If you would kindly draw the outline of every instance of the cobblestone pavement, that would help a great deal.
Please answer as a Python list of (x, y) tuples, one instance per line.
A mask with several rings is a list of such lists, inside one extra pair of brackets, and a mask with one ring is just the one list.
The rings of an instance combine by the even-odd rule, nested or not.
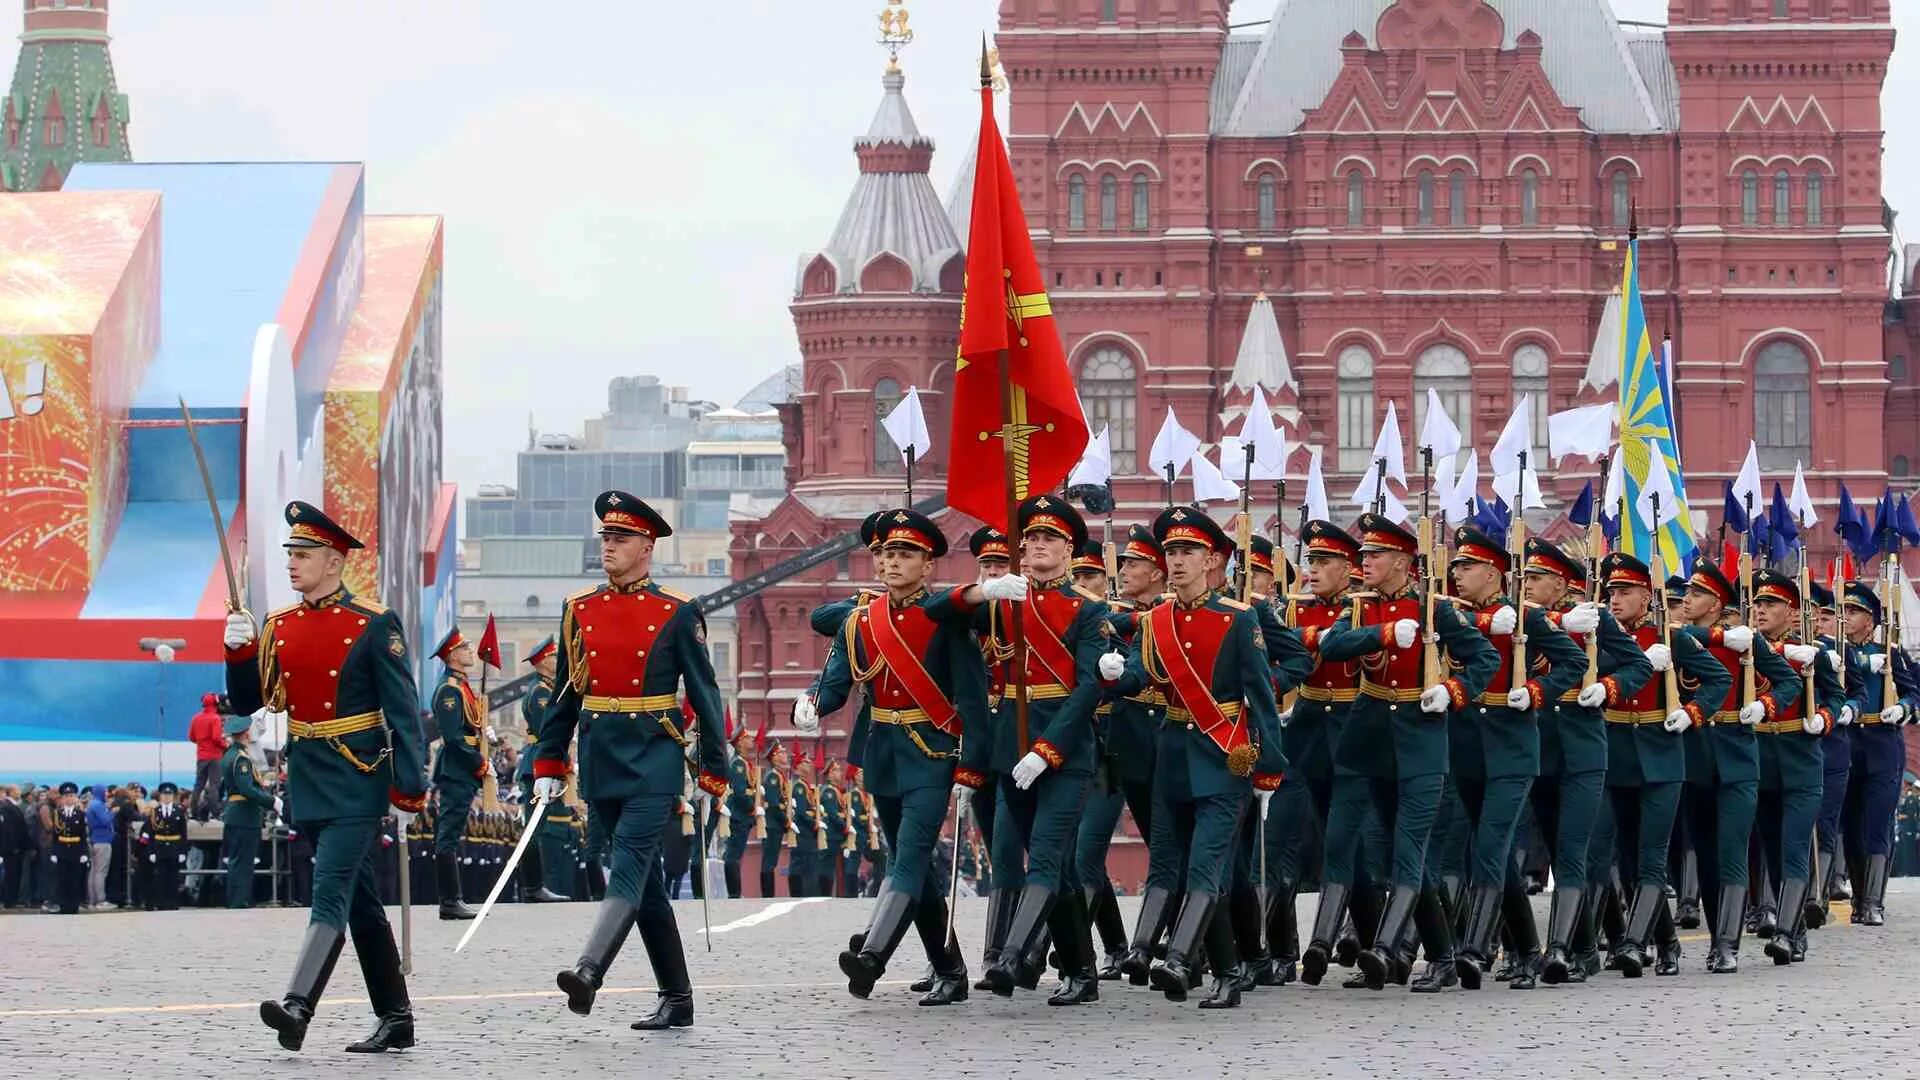
[[(849, 933), (864, 928), (867, 901), (715, 901), (713, 952), (701, 946), (699, 902), (676, 905), (696, 985), (697, 1027), (653, 1036), (629, 1031), (626, 1024), (651, 1006), (652, 986), (643, 948), (632, 938), (591, 1018), (570, 1015), (553, 986), (553, 971), (572, 962), (592, 917), (590, 904), (498, 908), (465, 954), (451, 953), (464, 924), (438, 922), (430, 908), (417, 909), (413, 990), (423, 1045), (404, 1055), (365, 1059), (339, 1050), (371, 1027), (356, 963), (345, 954), (302, 1054), (283, 1053), (256, 1016), (257, 1000), (281, 992), (306, 915), (302, 909), (0, 917), (0, 1059), (9, 1075), (308, 1076), (517, 1077), (636, 1072), (649, 1077), (782, 1075), (790, 1077), (1089, 1075), (1257, 1076), (1309, 1066), (1314, 1076), (1395, 1077), (1676, 1077), (1911, 1076), (1920, 1071), (1920, 1028), (1911, 1023), (1909, 974), (1920, 951), (1920, 884), (1894, 883), (1887, 927), (1836, 926), (1814, 932), (1809, 962), (1781, 970), (1749, 938), (1737, 977), (1708, 977), (1701, 933), (1687, 934), (1683, 975), (1630, 982), (1610, 974), (1589, 985), (1513, 993), (1500, 984), (1432, 997), (1296, 986), (1256, 991), (1238, 1011), (1208, 1014), (1145, 990), (1104, 983), (1098, 1005), (1054, 1010), (1033, 992), (1004, 1001), (982, 993), (956, 1008), (918, 1009), (905, 985), (923, 966), (911, 933), (872, 1001), (851, 999), (833, 961)], [(959, 931), (976, 956), (986, 903), (970, 899), (959, 906)], [(1311, 896), (1301, 898), (1303, 927), (1311, 924)]]

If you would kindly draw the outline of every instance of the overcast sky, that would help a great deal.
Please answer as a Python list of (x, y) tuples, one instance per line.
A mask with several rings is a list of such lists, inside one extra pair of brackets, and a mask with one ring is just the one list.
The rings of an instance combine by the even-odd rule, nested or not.
[[(530, 412), (541, 431), (574, 431), (604, 408), (609, 377), (649, 372), (725, 404), (798, 355), (788, 305), (797, 256), (826, 242), (857, 173), (851, 145), (875, 111), (885, 54), (874, 42), (882, 0), (753, 0), (568, 4), (497, 0), (121, 0), (112, 11), (113, 53), (122, 90), (131, 98), (130, 138), (136, 160), (358, 160), (368, 164), (368, 210), (445, 214), (448, 472), (467, 495), (482, 481), (509, 480)], [(904, 52), (908, 98), (922, 129), (936, 138), (933, 177), (944, 197), (975, 124), (979, 34), (992, 28), (998, 0), (908, 0), (918, 40)], [(1896, 207), (1912, 207), (1908, 184), (1920, 171), (1919, 121), (1888, 109), (1887, 192)], [(1914, 100), (1920, 82), (1912, 44), (1895, 54), (1885, 100)], [(1620, 18), (1664, 22), (1666, 0), (1612, 0)], [(1920, 39), (1920, 4), (1895, 4), (1895, 16), (1909, 43)], [(1234, 22), (1265, 20), (1276, 0), (1235, 0)], [(17, 33), (20, 5), (6, 4), (0, 33)]]

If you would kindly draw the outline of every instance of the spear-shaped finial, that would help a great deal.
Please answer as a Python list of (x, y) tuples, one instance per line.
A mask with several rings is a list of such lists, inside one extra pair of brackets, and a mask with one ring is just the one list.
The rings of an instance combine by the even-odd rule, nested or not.
[(1637, 202), (1631, 202), (1629, 216), (1629, 231), (1628, 235), (1630, 241), (1637, 240), (1638, 231), (1637, 220)]
[(991, 87), (993, 82), (992, 68), (986, 36), (983, 31), (982, 36), (980, 59), (980, 87), (985, 88)]

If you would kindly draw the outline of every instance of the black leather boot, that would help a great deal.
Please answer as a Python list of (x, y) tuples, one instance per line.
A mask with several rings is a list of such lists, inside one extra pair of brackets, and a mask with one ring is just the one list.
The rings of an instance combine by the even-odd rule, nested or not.
[(530, 843), (523, 855), (519, 868), (518, 901), (524, 903), (564, 902), (570, 900), (568, 896), (555, 893), (545, 886), (544, 867), (538, 843)]
[(1776, 966), (1785, 966), (1793, 962), (1793, 937), (1802, 930), (1801, 920), (1809, 882), (1804, 878), (1790, 878), (1782, 882), (1778, 909), (1781, 914), (1782, 923), (1777, 932), (1768, 940), (1765, 950)]
[(983, 969), (992, 967), (1003, 951), (1017, 900), (1016, 893), (1012, 889), (994, 888), (989, 892), (986, 926), (986, 938), (982, 956), (983, 977), (972, 985), (974, 990), (990, 991), (992, 987)]
[(1576, 887), (1556, 887), (1550, 905), (1547, 948), (1541, 970), (1540, 980), (1550, 985), (1566, 984), (1574, 969), (1573, 945), (1582, 913), (1583, 888)]
[(1599, 936), (1600, 909), (1605, 887), (1597, 890), (1589, 886), (1583, 893), (1579, 912), (1575, 920), (1572, 940), (1569, 945), (1569, 968), (1567, 982), (1571, 984), (1584, 983), (1590, 976), (1601, 971)]
[(1141, 908), (1127, 953), (1120, 963), (1120, 971), (1133, 986), (1147, 986), (1153, 962), (1153, 950), (1171, 915), (1171, 892), (1163, 888), (1150, 887), (1144, 892)]
[(1086, 888), (1088, 914), (1098, 933), (1104, 962), (1095, 973), (1100, 981), (1118, 980), (1121, 976), (1119, 964), (1126, 954), (1128, 942), (1127, 931), (1110, 880)]
[(1634, 900), (1623, 939), (1615, 954), (1616, 966), (1626, 978), (1637, 979), (1650, 964), (1646, 948), (1658, 910), (1665, 906), (1664, 886), (1642, 883), (1635, 889)]
[(1599, 927), (1604, 936), (1607, 957), (1606, 970), (1617, 970), (1616, 955), (1626, 936), (1628, 891), (1621, 881), (1617, 867), (1611, 871), (1609, 885), (1602, 891)]
[[(1199, 1003), (1199, 1008), (1206, 1010), (1230, 1009), (1239, 1006), (1246, 979), (1245, 964), (1239, 961), (1238, 954), (1239, 937), (1229, 919), (1223, 918), (1217, 912), (1205, 934), (1210, 962), (1214, 975), (1208, 995)], [(1256, 897), (1254, 906), (1257, 912), (1258, 902)]]
[(1492, 940), (1500, 911), (1501, 891), (1500, 886), (1480, 884), (1471, 887), (1467, 895), (1468, 904), (1465, 935), (1454, 955), (1456, 974), (1462, 987), (1471, 990), (1479, 990), (1482, 980), (1482, 965), (1492, 958)]
[(1428, 961), (1425, 970), (1410, 981), (1409, 990), (1414, 993), (1437, 993), (1455, 984), (1462, 965), (1455, 950), (1452, 934), (1452, 923), (1438, 889), (1426, 888), (1421, 891), (1415, 910), (1415, 916)]
[(1263, 917), (1267, 928), (1268, 961), (1256, 975), (1256, 984), (1266, 986), (1283, 986), (1295, 981), (1297, 975), (1299, 944), (1296, 897), (1297, 886), (1288, 881), (1268, 898), (1268, 910)]
[(1523, 884), (1510, 881), (1502, 890), (1502, 921), (1508, 945), (1509, 974), (1507, 980), (1509, 990), (1531, 990), (1536, 988), (1541, 965), (1541, 947), (1528, 894)]
[(883, 884), (880, 896), (876, 900), (869, 924), (857, 948), (851, 947), (840, 954), (838, 962), (841, 970), (847, 976), (849, 993), (858, 998), (867, 999), (910, 925), (915, 904), (911, 897), (895, 889), (890, 882)]
[(652, 1013), (630, 1024), (630, 1029), (644, 1031), (692, 1026), (694, 1017), (692, 988), (676, 920), (670, 917), (640, 924), (641, 937), (655, 976), (658, 996), (656, 1007)]
[(559, 972), (556, 977), (557, 986), (567, 995), (569, 1010), (579, 1015), (589, 1015), (605, 974), (633, 926), (638, 913), (638, 906), (621, 899), (607, 899), (599, 905), (588, 941), (575, 967)]
[(1341, 967), (1354, 967), (1361, 951), (1374, 945), (1389, 890), (1383, 885), (1356, 886), (1350, 896), (1348, 905), (1350, 918), (1335, 944), (1334, 959)]
[[(1383, 989), (1392, 967), (1395, 956), (1395, 945), (1408, 922), (1414, 918), (1414, 910), (1421, 901), (1421, 891), (1411, 886), (1394, 886), (1375, 932), (1372, 946), (1361, 951), (1355, 961), (1364, 977), (1366, 988), (1374, 990)], [(1451, 963), (1451, 936), (1448, 934), (1448, 958)], [(1435, 904), (1439, 903), (1437, 891), (1434, 895)]]
[(1184, 899), (1170, 937), (1165, 960), (1153, 965), (1149, 976), (1151, 985), (1171, 1001), (1180, 1002), (1185, 1001), (1199, 963), (1198, 952), (1204, 935), (1213, 919), (1219, 900), (1217, 894), (1189, 892)]
[(726, 896), (730, 899), (740, 899), (743, 894), (742, 871), (740, 863), (735, 862), (724, 862), (723, 867), (723, 873), (726, 889)]
[(1040, 945), (1055, 896), (1054, 890), (1043, 885), (1029, 883), (1021, 892), (1000, 954), (985, 971), (984, 977), (995, 996), (1010, 997), (1016, 985), (1026, 980), (1023, 968), (1032, 968), (1027, 954)]
[(1749, 892), (1749, 932), (1762, 939), (1770, 939), (1780, 926), (1779, 911), (1776, 905), (1776, 894), (1765, 859), (1755, 859), (1750, 875)]
[(1039, 935), (1027, 949), (1021, 958), (1017, 969), (1016, 984), (1020, 989), (1037, 990), (1040, 979), (1050, 965), (1049, 957), (1051, 950), (1053, 932), (1050, 915), (1040, 926)]
[(1825, 895), (1828, 902), (1854, 900), (1854, 890), (1864, 882), (1863, 858), (1847, 847), (1843, 838), (1837, 842), (1837, 849), (1828, 869)]
[[(1265, 923), (1258, 892), (1250, 886), (1235, 887), (1229, 895), (1227, 908), (1229, 927), (1233, 935), (1238, 962), (1236, 976), (1240, 992), (1245, 993), (1253, 990), (1260, 974), (1266, 969), (1269, 957), (1261, 941)], [(1221, 972), (1216, 964), (1214, 969), (1217, 977)]]
[[(1802, 902), (1799, 924), (1803, 930), (1819, 929), (1827, 922), (1826, 885), (1831, 879), (1831, 873), (1821, 872), (1818, 879), (1809, 881), (1806, 895)], [(1820, 850), (1816, 866), (1827, 867), (1838, 865), (1833, 852)]]
[(323, 994), (345, 940), (344, 931), (323, 923), (310, 923), (307, 928), (288, 989), (282, 1001), (262, 1001), (259, 1010), (262, 1021), (277, 1032), (279, 1045), (288, 1051), (298, 1051), (302, 1047), (308, 1026)]
[(1713, 974), (1732, 974), (1738, 972), (1738, 951), (1740, 936), (1744, 928), (1743, 917), (1747, 897), (1742, 890), (1724, 887), (1720, 892), (1713, 912), (1711, 941), (1707, 970)]
[(1855, 883), (1855, 906), (1859, 913), (1858, 920), (1861, 925), (1879, 927), (1885, 924), (1884, 896), (1887, 885), (1889, 860), (1887, 855), (1869, 855), (1866, 860), (1864, 879)]
[(459, 861), (453, 854), (438, 854), (435, 862), (439, 901), (439, 919), (444, 920), (471, 920), (478, 914), (463, 903)]
[(1084, 892), (1077, 892), (1061, 898), (1055, 906), (1053, 918), (1054, 939), (1061, 958), (1062, 982), (1046, 1002), (1050, 1006), (1070, 1006), (1096, 1002), (1099, 997), (1098, 983), (1092, 939), (1091, 921)]
[(1322, 883), (1313, 926), (1308, 944), (1301, 954), (1301, 979), (1305, 984), (1318, 986), (1326, 974), (1350, 893), (1350, 887), (1344, 884)]
[(1657, 949), (1654, 974), (1659, 977), (1670, 977), (1679, 975), (1682, 950), (1674, 918), (1664, 901), (1657, 908), (1653, 929), (1653, 940)]
[(377, 1021), (376, 1029), (366, 1038), (347, 1047), (349, 1053), (379, 1053), (410, 1048), (415, 1045), (414, 1019), (405, 978), (401, 971), (401, 961), (390, 927), (383, 924), (352, 933), (354, 947)]
[(947, 934), (948, 911), (945, 898), (938, 895), (924, 896), (915, 909), (914, 922), (922, 941), (923, 948), (931, 959), (929, 984), (917, 1003), (922, 1006), (942, 1006), (966, 1001), (969, 995), (968, 971), (957, 938)]

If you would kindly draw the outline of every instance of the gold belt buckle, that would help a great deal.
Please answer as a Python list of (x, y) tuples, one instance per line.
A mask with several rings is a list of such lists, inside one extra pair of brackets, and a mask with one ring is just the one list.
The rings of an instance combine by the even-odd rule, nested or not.
[(625, 711), (623, 699), (617, 696), (608, 698), (608, 703), (610, 707), (609, 711), (618, 712)]

